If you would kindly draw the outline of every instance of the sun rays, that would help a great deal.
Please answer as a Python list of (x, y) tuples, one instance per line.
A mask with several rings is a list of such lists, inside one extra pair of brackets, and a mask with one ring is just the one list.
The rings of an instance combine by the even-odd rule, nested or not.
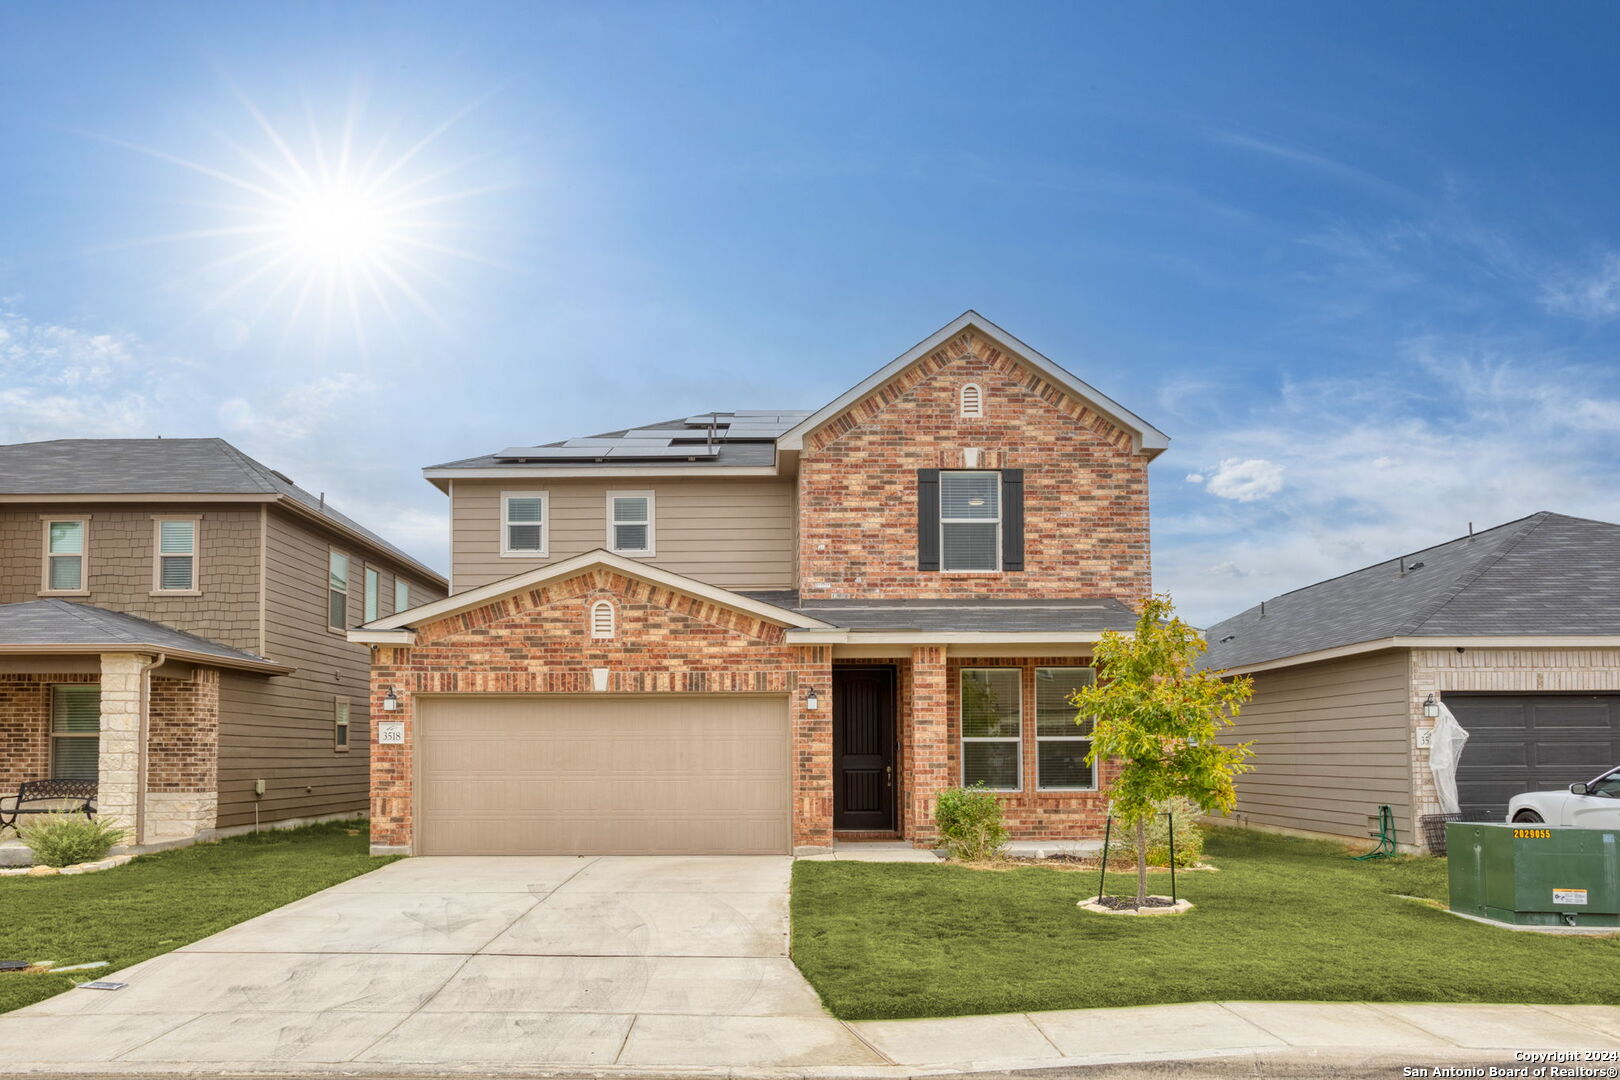
[(197, 227), (154, 235), (136, 243), (177, 245), (207, 250), (185, 273), (183, 287), (197, 291), (186, 322), (226, 317), (245, 334), (277, 335), (282, 343), (309, 338), (325, 348), (353, 343), (364, 353), (380, 322), (403, 339), (412, 336), (412, 322), (420, 318), (443, 329), (444, 321), (430, 298), (454, 288), (442, 267), (454, 260), (500, 265), (457, 244), (467, 227), (448, 213), (458, 203), (495, 189), (459, 183), (473, 159), (443, 160), (444, 138), (478, 102), (473, 102), (417, 135), (400, 136), (400, 124), (372, 124), (363, 95), (355, 93), (338, 109), (325, 113), (307, 105), (301, 123), (274, 122), (258, 105), (239, 95), (249, 125), (246, 138), (221, 136), (215, 153), (188, 157), (115, 139), (104, 140), (184, 169), (219, 186), (215, 197), (191, 204), (200, 217)]

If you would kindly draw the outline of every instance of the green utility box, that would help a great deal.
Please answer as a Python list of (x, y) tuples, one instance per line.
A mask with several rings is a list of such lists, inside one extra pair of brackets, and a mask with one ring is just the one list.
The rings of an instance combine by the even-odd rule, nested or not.
[(1455, 822), (1447, 826), (1450, 910), (1514, 925), (1541, 926), (1620, 927), (1620, 830), (1590, 829), (1559, 826)]

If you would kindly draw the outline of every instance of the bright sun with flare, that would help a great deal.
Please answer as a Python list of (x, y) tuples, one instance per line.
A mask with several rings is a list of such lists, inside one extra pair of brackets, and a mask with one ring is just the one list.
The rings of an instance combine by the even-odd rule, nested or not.
[(413, 139), (366, 136), (363, 109), (353, 100), (326, 119), (314, 112), (298, 137), (276, 125), (251, 102), (243, 102), (257, 129), (253, 140), (226, 142), (236, 159), (225, 167), (125, 143), (120, 144), (222, 183), (232, 199), (205, 204), (224, 219), (209, 227), (151, 239), (205, 241), (225, 247), (223, 254), (194, 268), (195, 278), (209, 283), (191, 319), (228, 314), (244, 333), (274, 333), (286, 341), (311, 330), (323, 345), (349, 337), (363, 350), (379, 317), (406, 338), (405, 319), (415, 313), (442, 327), (444, 323), (427, 298), (428, 286), (449, 284), (434, 264), (454, 259), (490, 262), (454, 243), (459, 224), (443, 215), (454, 203), (491, 190), (451, 187), (450, 180), (466, 162), (430, 162), (430, 158), (468, 108)]

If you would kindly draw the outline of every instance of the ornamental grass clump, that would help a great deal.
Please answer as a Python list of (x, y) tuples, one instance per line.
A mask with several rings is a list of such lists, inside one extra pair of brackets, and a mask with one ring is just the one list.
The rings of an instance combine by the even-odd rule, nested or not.
[[(1174, 863), (1177, 868), (1186, 868), (1200, 865), (1203, 857), (1204, 831), (1199, 822), (1204, 812), (1196, 803), (1184, 798), (1174, 798), (1155, 806), (1153, 814), (1145, 823), (1146, 861), (1150, 867), (1166, 867), (1170, 865), (1171, 851), (1170, 836), (1172, 820), (1174, 828)], [(1112, 841), (1109, 857), (1110, 869), (1114, 868), (1117, 860), (1121, 863), (1132, 863), (1136, 860), (1135, 830), (1121, 830)]]
[(946, 789), (940, 793), (935, 812), (935, 820), (940, 836), (952, 858), (965, 861), (981, 861), (995, 858), (1007, 839), (999, 799), (980, 782), (972, 786)]
[(52, 813), (37, 816), (18, 827), (18, 836), (30, 849), (37, 864), (58, 868), (104, 859), (113, 847), (126, 838), (127, 831), (108, 822), (67, 813)]

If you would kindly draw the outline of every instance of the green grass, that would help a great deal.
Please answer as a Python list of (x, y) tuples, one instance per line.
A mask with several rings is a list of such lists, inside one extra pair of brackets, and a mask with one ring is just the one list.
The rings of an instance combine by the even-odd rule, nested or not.
[[(1032, 867), (990, 872), (946, 865), (798, 862), (793, 870), (793, 958), (835, 1016), (846, 1019), (902, 1018), (1215, 1000), (1284, 1000), (1620, 1003), (1620, 984), (1597, 973), (1620, 970), (1620, 938), (1553, 937), (1475, 924), (1400, 895), (1445, 900), (1446, 860), (1418, 856), (1385, 862), (1354, 862), (1338, 846), (1226, 828), (1210, 830), (1207, 857), (1220, 871), (1179, 873), (1178, 891), (1197, 905), (1187, 915), (1146, 918), (1095, 915), (1076, 909), (1076, 900), (1096, 893), (1096, 875)], [(1109, 893), (1130, 893), (1135, 876), (1109, 874)], [(1150, 877), (1152, 892), (1168, 893), (1167, 874)]]
[(0, 878), (0, 958), (65, 965), (104, 960), (111, 966), (93, 972), (68, 975), (0, 974), (0, 1012), (16, 1009), (153, 956), (167, 952), (393, 860), (370, 857), (365, 822), (331, 822), (289, 830), (271, 830), (142, 857), (121, 868), (86, 875)]

